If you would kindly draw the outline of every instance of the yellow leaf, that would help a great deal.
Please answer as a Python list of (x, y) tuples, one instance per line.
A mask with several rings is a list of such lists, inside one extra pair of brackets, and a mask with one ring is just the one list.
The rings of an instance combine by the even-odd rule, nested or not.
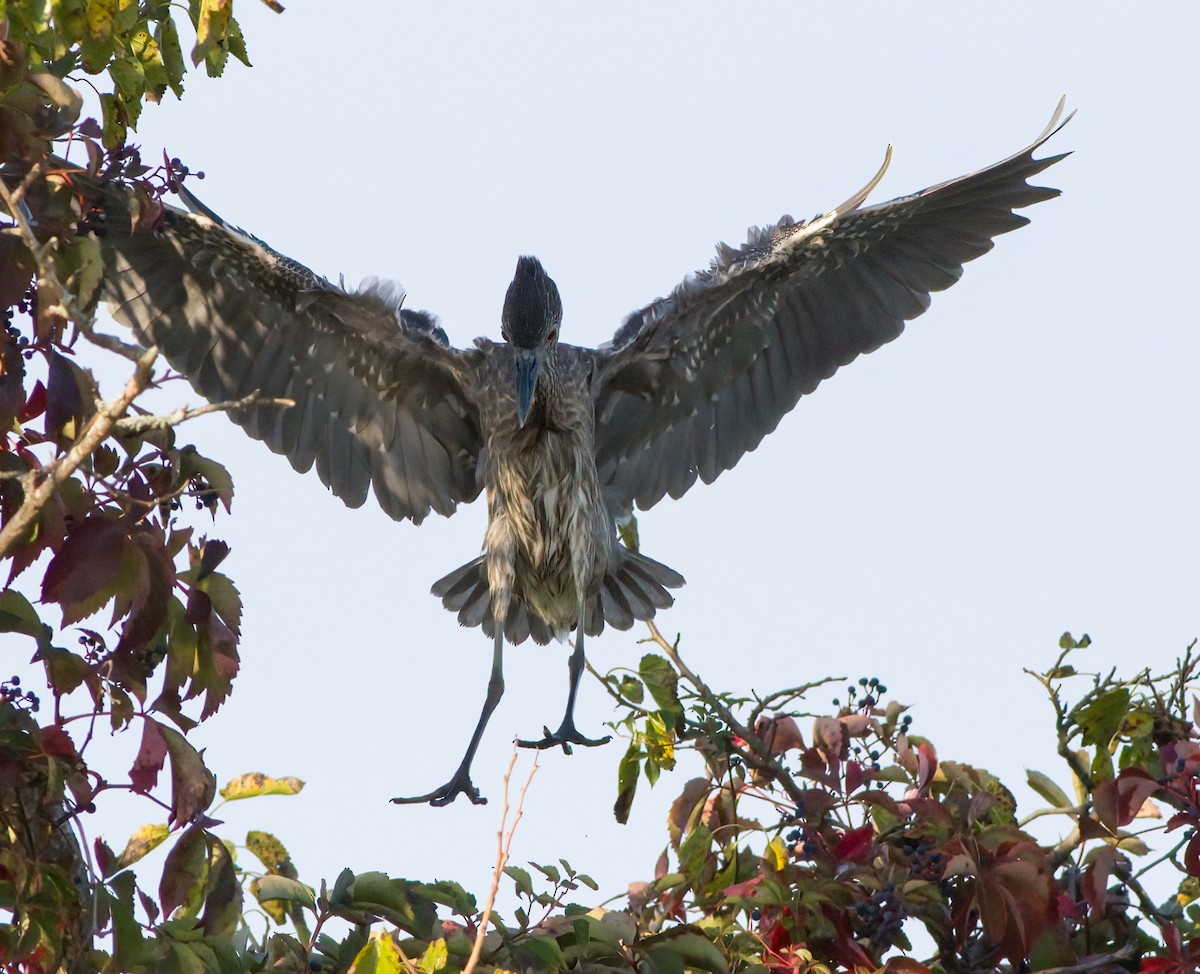
[(439, 938), (431, 943), (423, 954), (418, 963), (419, 970), (424, 974), (433, 974), (446, 966), (448, 952), (445, 938)]
[(165, 824), (147, 824), (138, 828), (129, 839), (125, 848), (116, 863), (115, 872), (126, 868), (141, 859), (165, 840), (170, 832)]
[(395, 944), (388, 935), (379, 932), (374, 932), (367, 943), (355, 958), (347, 974), (402, 974), (404, 969), (401, 958)]
[(272, 778), (256, 771), (233, 778), (220, 792), (221, 796), (228, 801), (237, 800), (265, 795), (296, 795), (304, 786), (304, 782), (295, 777)]
[(781, 837), (777, 836), (767, 846), (763, 857), (769, 866), (776, 871), (781, 871), (787, 863), (788, 858), (786, 845)]

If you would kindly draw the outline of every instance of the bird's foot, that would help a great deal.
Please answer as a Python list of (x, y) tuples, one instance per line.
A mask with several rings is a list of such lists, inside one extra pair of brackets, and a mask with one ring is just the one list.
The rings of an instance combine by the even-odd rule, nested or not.
[(426, 803), (436, 807), (448, 805), (460, 795), (464, 795), (473, 803), (478, 805), (487, 804), (487, 799), (481, 796), (479, 791), (472, 781), (466, 768), (461, 768), (447, 783), (431, 792), (424, 795), (413, 797), (398, 797), (391, 800), (394, 804), (413, 804)]
[(586, 737), (576, 729), (572, 721), (565, 721), (556, 732), (551, 732), (547, 726), (543, 728), (545, 736), (540, 740), (535, 741), (518, 739), (517, 745), (524, 748), (545, 749), (561, 745), (565, 754), (572, 754), (571, 744), (577, 744), (587, 747), (601, 746), (612, 740), (611, 735), (606, 735), (599, 739), (593, 739)]

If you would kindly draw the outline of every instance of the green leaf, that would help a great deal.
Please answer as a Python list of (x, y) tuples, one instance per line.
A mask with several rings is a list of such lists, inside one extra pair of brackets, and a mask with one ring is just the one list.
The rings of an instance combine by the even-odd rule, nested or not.
[(229, 936), (237, 926), (242, 914), (243, 895), (233, 859), (228, 847), (214, 836), (209, 836), (209, 872), (205, 902), (201, 925), (205, 933), (211, 937)]
[(226, 34), (227, 49), (230, 55), (236, 58), (247, 67), (253, 66), (249, 59), (243, 34), (237, 20), (231, 16), (227, 25)]
[(545, 937), (533, 937), (513, 949), (514, 959), (520, 958), (525, 961), (524, 955), (532, 955), (528, 958), (532, 963), (521, 963), (521, 967), (534, 966), (548, 972), (563, 970), (566, 966), (564, 956), (556, 940)]
[(706, 862), (712, 854), (712, 846), (713, 836), (711, 830), (705, 825), (701, 824), (695, 827), (687, 836), (682, 843), (679, 850), (679, 869), (693, 882), (698, 879)]
[(632, 675), (624, 674), (616, 684), (616, 689), (621, 695), (634, 704), (640, 704), (643, 702), (645, 693), (643, 683)]
[(105, 148), (112, 149), (125, 143), (127, 135), (127, 117), (117, 94), (102, 94), (100, 98), (102, 114), (102, 141)]
[(147, 824), (138, 828), (129, 839), (124, 850), (113, 866), (113, 873), (124, 869), (141, 859), (150, 852), (161, 844), (170, 834), (166, 824)]
[(504, 868), (504, 873), (511, 878), (514, 882), (517, 895), (522, 896), (532, 897), (534, 894), (531, 877), (527, 870), (520, 867), (513, 866), (509, 866)]
[(234, 495), (234, 486), (232, 478), (225, 466), (198, 453), (195, 448), (190, 446), (180, 450), (178, 463), (181, 478), (188, 481), (200, 476), (207, 484), (208, 489), (220, 502), (227, 512), (230, 511)]
[(553, 865), (540, 865), (536, 863), (529, 863), (540, 872), (551, 882), (555, 884), (559, 883), (561, 879), (561, 874), (558, 868)]
[(138, 968), (145, 954), (145, 946), (141, 926), (134, 913), (134, 900), (135, 878), (133, 873), (126, 871), (106, 883), (113, 892), (107, 898), (111, 921), (113, 941), (113, 959), (118, 970), (133, 970)]
[(158, 24), (155, 37), (167, 75), (167, 83), (177, 98), (182, 97), (184, 88), (182, 83), (186, 69), (177, 27), (168, 14)]
[(221, 797), (228, 801), (232, 801), (267, 795), (296, 795), (304, 788), (304, 782), (295, 777), (272, 778), (257, 772), (253, 772), (236, 777), (228, 782), (220, 792)]
[(682, 927), (642, 940), (638, 946), (652, 950), (668, 946), (673, 953), (681, 958), (687, 968), (692, 970), (697, 969), (708, 971), (714, 974), (726, 974), (728, 967), (724, 954), (708, 937), (694, 931), (694, 927)]
[(590, 927), (586, 918), (579, 918), (574, 920), (572, 925), (575, 936), (575, 942), (577, 947), (586, 955), (590, 941)]
[(88, 0), (85, 12), (85, 25), (87, 33), (82, 39), (81, 47), (83, 67), (89, 73), (96, 74), (103, 70), (114, 49), (114, 22), (117, 5), (116, 0)]
[[(131, 57), (115, 58), (108, 66), (108, 72), (113, 81), (117, 91), (127, 102), (143, 98), (146, 87), (146, 78), (141, 63), (136, 59)], [(89, 237), (80, 239), (95, 239)]]
[(252, 886), (252, 891), (260, 903), (271, 901), (283, 901), (296, 903), (316, 913), (316, 905), (313, 890), (297, 880), (277, 875), (268, 875), (257, 878)]
[(16, 632), (28, 635), (38, 639), (50, 631), (41, 621), (36, 611), (24, 595), (12, 588), (0, 592), (0, 632)]
[(1072, 803), (1066, 794), (1056, 783), (1043, 773), (1032, 769), (1027, 769), (1027, 783), (1031, 789), (1050, 804), (1054, 808), (1066, 808), (1071, 807)]
[(631, 744), (620, 762), (618, 773), (618, 794), (614, 806), (614, 816), (619, 823), (625, 824), (628, 819), (638, 782), (642, 752), (635, 744)]
[(368, 912), (391, 922), (417, 937), (426, 938), (436, 923), (436, 911), (429, 901), (415, 894), (413, 884), (401, 879), (392, 879), (382, 872), (369, 872), (356, 875), (348, 891), (349, 905), (352, 909)]
[(683, 709), (678, 697), (678, 674), (666, 659), (655, 654), (646, 654), (639, 663), (639, 674), (658, 707), (675, 720), (677, 726), (683, 720)]
[(1086, 745), (1093, 744), (1106, 748), (1124, 720), (1128, 711), (1131, 697), (1129, 689), (1125, 687), (1117, 687), (1093, 699), (1076, 713), (1075, 718), (1083, 732), (1082, 744)]

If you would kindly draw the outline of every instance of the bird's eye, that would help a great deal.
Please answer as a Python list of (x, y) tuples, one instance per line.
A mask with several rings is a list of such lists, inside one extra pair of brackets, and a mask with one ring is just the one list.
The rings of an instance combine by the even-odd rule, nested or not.
[(557, 341), (558, 335), (557, 330), (551, 330), (546, 337), (546, 342), (553, 342)]

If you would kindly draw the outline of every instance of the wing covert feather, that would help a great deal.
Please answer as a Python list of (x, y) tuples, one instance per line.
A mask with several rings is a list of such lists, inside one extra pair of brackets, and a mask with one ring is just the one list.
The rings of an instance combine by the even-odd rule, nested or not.
[(630, 315), (609, 344), (598, 350), (596, 387), (596, 453), (601, 482), (613, 512), (648, 508), (665, 496), (680, 497), (698, 478), (708, 484), (756, 446), (798, 401), (844, 365), (901, 335), (905, 323), (928, 309), (931, 293), (948, 288), (961, 277), (963, 264), (992, 249), (994, 237), (1026, 224), (1028, 219), (1012, 211), (1059, 195), (1057, 190), (1031, 185), (1026, 181), (1066, 155), (1035, 159), (1032, 154), (1064, 124), (1061, 101), (1050, 124), (1031, 146), (992, 166), (887, 203), (859, 209), (878, 177), (840, 208), (812, 221), (796, 223), (789, 217), (766, 229), (751, 229), (749, 242), (737, 250), (720, 244), (714, 264), (684, 281), (671, 294)]
[(482, 445), (474, 391), (481, 353), (452, 349), (429, 315), (399, 310), (400, 292), (383, 284), (348, 293), (248, 236), (209, 217), (167, 207), (152, 229), (141, 229), (132, 197), (120, 189), (105, 189), (106, 296), (117, 319), (132, 328), (142, 342), (157, 344), (166, 358), (207, 400), (232, 401), (257, 392), (265, 397), (295, 400), (295, 407), (259, 406), (229, 413), (232, 419), (303, 473), (315, 465), (321, 480), (350, 507), (362, 505), (372, 488), (382, 508), (392, 517), (420, 522), (431, 510), (449, 516), (458, 503), (473, 500), (481, 489), (478, 458)]

